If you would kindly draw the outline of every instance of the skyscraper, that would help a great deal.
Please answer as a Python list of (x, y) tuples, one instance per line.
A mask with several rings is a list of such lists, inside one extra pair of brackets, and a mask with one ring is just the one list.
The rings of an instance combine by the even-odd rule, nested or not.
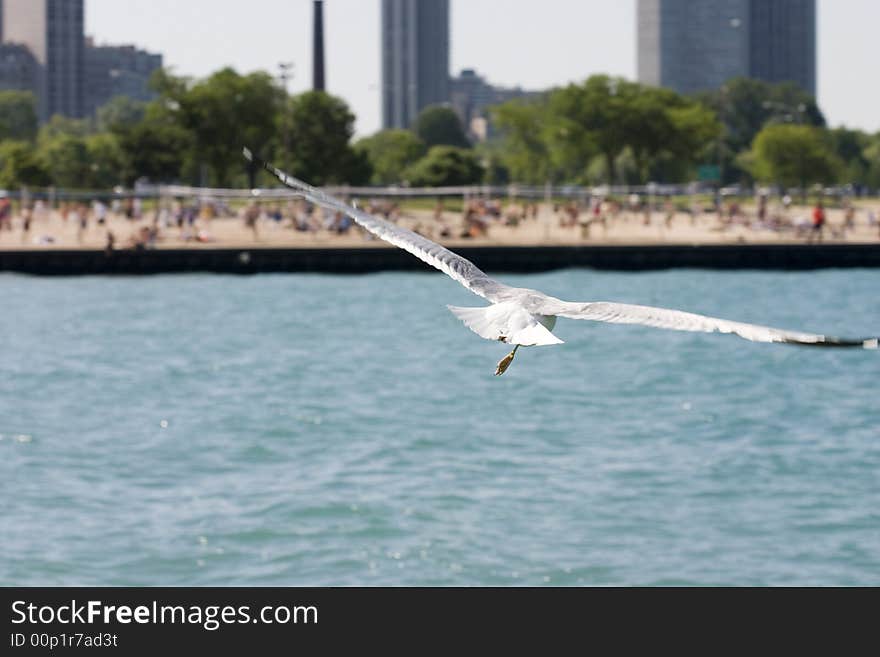
[(82, 117), (84, 112), (84, 56), (85, 44), (83, 18), (84, 0), (3, 0), (3, 12), (2, 25), (4, 42), (25, 45), (36, 60), (37, 66), (34, 90), (38, 99), (38, 114), (43, 121), (57, 113), (72, 117)]
[(0, 91), (11, 90), (28, 91), (33, 92), (35, 88), (37, 64), (29, 49), (24, 46), (15, 44), (0, 44)]
[(782, 0), (762, 1), (752, 0), (750, 8), (750, 76), (771, 82), (794, 81), (815, 97), (816, 91), (816, 9), (815, 0)]
[(423, 108), (429, 105), (449, 102), (449, 0), (382, 0), (382, 85), (383, 127), (388, 128), (409, 128)]
[(671, 88), (681, 93), (718, 88), (731, 78), (743, 76), (774, 82), (793, 81), (815, 96), (816, 88), (816, 23), (815, 0), (702, 0), (698, 3), (687, 0), (638, 0), (638, 77), (640, 82)]
[(508, 88), (496, 86), (489, 83), (473, 69), (463, 69), (459, 75), (450, 79), (450, 97), (451, 107), (459, 117), (469, 137), (477, 141), (484, 141), (494, 133), (488, 108), (518, 98), (527, 98), (537, 96), (541, 92), (526, 91), (521, 88)]
[(84, 95), (84, 114), (90, 115), (117, 95), (140, 101), (148, 101), (154, 98), (155, 94), (149, 87), (150, 76), (163, 65), (163, 55), (146, 52), (131, 45), (96, 45), (87, 37), (85, 50)]

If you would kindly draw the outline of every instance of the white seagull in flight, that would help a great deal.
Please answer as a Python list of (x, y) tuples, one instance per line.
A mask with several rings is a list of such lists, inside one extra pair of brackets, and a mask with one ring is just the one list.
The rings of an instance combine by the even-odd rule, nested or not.
[(486, 307), (467, 308), (448, 306), (449, 310), (469, 328), (483, 338), (514, 345), (513, 350), (498, 363), (495, 375), (501, 375), (506, 371), (520, 346), (544, 346), (564, 343), (551, 332), (558, 317), (572, 319), (643, 325), (659, 328), (686, 331), (733, 333), (751, 341), (788, 343), (811, 346), (878, 348), (878, 338), (849, 339), (785, 330), (709, 317), (682, 311), (604, 301), (586, 302), (563, 301), (535, 290), (510, 287), (490, 277), (468, 260), (414, 232), (364, 212), (278, 169), (254, 155), (246, 147), (243, 154), (248, 160), (264, 168), (313, 204), (344, 213), (372, 234), (406, 251), (443, 272), (477, 295), (492, 303)]

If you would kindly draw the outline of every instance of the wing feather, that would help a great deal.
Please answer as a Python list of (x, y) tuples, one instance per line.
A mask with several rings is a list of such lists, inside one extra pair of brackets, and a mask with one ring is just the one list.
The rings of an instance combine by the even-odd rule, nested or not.
[(497, 301), (502, 293), (511, 288), (491, 278), (470, 261), (438, 244), (412, 231), (362, 211), (282, 171), (254, 155), (249, 149), (245, 148), (243, 153), (247, 159), (264, 168), (276, 177), (283, 184), (297, 191), (310, 202), (325, 208), (345, 213), (366, 230), (383, 240), (410, 253), (416, 257), (446, 274), (474, 293), (490, 301)]
[(676, 310), (611, 302), (576, 303), (559, 301), (548, 297), (545, 306), (541, 312), (571, 319), (588, 320), (613, 323), (636, 324), (671, 330), (703, 332), (716, 332), (734, 334), (751, 341), (788, 343), (812, 346), (839, 347), (861, 347), (875, 350), (878, 346), (878, 338), (865, 338), (851, 339), (787, 330), (752, 324), (737, 322)]

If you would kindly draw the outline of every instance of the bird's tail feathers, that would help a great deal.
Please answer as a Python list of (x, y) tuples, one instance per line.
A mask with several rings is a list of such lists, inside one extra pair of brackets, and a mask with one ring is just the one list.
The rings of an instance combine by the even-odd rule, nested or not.
[(482, 307), (461, 307), (447, 306), (452, 313), (474, 332), (485, 339), (523, 346), (541, 346), (564, 343), (560, 339), (523, 309), (503, 303)]
[(481, 337), (490, 340), (499, 340), (499, 332), (488, 312), (491, 307), (461, 307), (447, 306), (450, 311), (470, 329)]

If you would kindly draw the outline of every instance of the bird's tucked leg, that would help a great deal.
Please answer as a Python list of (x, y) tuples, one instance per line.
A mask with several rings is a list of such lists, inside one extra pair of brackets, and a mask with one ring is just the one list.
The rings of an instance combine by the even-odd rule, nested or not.
[(514, 349), (499, 362), (495, 372), (495, 376), (499, 376), (503, 374), (508, 368), (513, 360), (517, 350), (520, 345), (515, 345)]

